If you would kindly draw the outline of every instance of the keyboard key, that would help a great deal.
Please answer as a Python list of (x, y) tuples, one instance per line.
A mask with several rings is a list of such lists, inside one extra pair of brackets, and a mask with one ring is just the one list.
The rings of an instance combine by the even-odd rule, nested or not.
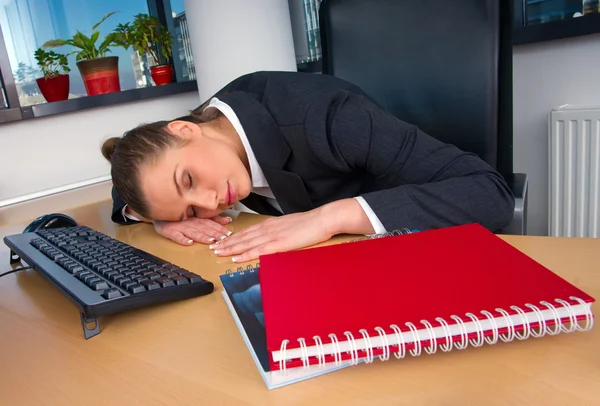
[(66, 269), (71, 273), (74, 274), (76, 274), (80, 272), (84, 269), (81, 265), (77, 264), (72, 264), (74, 265), (68, 265)]
[(120, 292), (116, 289), (109, 289), (111, 290), (107, 290), (101, 295), (106, 299), (112, 299), (117, 298), (122, 296)]
[(152, 290), (159, 289), (160, 287), (160, 285), (153, 280), (147, 279), (145, 279), (140, 282), (142, 286), (144, 286), (147, 290), (151, 291)]
[(118, 281), (119, 286), (124, 287), (125, 284), (132, 281), (130, 278), (126, 277), (124, 277)]
[(90, 272), (89, 274), (82, 277), (81, 278), (84, 283), (88, 284), (93, 280), (102, 280), (99, 278), (94, 274)]
[(165, 277), (161, 277), (161, 278), (155, 280), (158, 284), (159, 282), (162, 287), (166, 287), (175, 286), (175, 282), (170, 279)]
[(104, 290), (109, 288), (109, 287), (108, 283), (102, 280), (98, 279), (97, 281), (94, 281), (90, 283), (90, 286), (95, 290)]
[(175, 284), (177, 285), (188, 284), (189, 282), (187, 278), (183, 276), (179, 275), (169, 278), (176, 283)]
[(132, 293), (135, 294), (143, 292), (146, 290), (145, 287), (139, 284), (135, 284), (135, 285), (130, 286), (128, 290)]
[(185, 272), (180, 275), (189, 279), (190, 283), (195, 283), (202, 282), (203, 280), (200, 276), (191, 272)]
[(131, 287), (139, 285), (137, 281), (128, 280), (130, 281), (128, 281), (120, 284), (123, 289), (130, 290)]

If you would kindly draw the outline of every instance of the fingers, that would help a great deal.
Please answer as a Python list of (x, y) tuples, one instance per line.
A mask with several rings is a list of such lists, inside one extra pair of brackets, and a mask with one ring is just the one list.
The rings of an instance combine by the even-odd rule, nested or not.
[(258, 259), (262, 255), (272, 254), (278, 252), (286, 250), (282, 247), (280, 242), (275, 241), (256, 246), (255, 248), (232, 257), (232, 262), (241, 263), (249, 261)]
[(232, 232), (221, 224), (211, 219), (203, 219), (195, 218), (190, 220), (189, 224), (186, 225), (189, 227), (195, 229), (210, 237), (215, 239), (215, 241), (219, 241), (224, 239), (228, 236), (232, 234)]
[(216, 216), (210, 219), (222, 225), (224, 225), (228, 224), (232, 222), (232, 218), (227, 216)]
[(232, 235), (227, 238), (228, 239), (219, 240), (214, 244), (214, 248), (218, 247), (225, 248), (230, 247), (241, 242), (254, 238), (258, 236), (267, 234), (259, 229), (253, 231), (243, 230)]
[(215, 242), (216, 238), (206, 233), (190, 227), (186, 227), (185, 229), (181, 230), (181, 234), (182, 234), (189, 239), (199, 243), (209, 244)]
[(193, 240), (186, 236), (182, 233), (178, 231), (173, 231), (168, 233), (164, 236), (179, 244), (187, 246), (191, 245), (195, 242)]
[(246, 238), (233, 243), (227, 240), (211, 245), (210, 248), (213, 249), (215, 254), (219, 256), (230, 256), (250, 251), (257, 247), (275, 241), (272, 235), (249, 234)]

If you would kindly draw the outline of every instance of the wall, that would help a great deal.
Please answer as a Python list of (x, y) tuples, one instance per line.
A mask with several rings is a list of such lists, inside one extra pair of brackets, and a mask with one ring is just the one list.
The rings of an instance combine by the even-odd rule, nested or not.
[(0, 207), (33, 193), (78, 184), (84, 184), (89, 181), (109, 179), (109, 165), (100, 153), (100, 147), (103, 141), (112, 136), (120, 136), (125, 131), (141, 123), (163, 119), (169, 119), (185, 114), (200, 103), (197, 91), (158, 99), (147, 100), (112, 106), (0, 125), (0, 142), (2, 154), (0, 161)]
[(600, 34), (518, 46), (514, 50), (514, 87), (514, 172), (523, 172), (529, 174), (528, 235), (547, 235), (548, 231), (548, 114), (552, 108), (565, 104), (600, 104), (600, 81), (598, 77), (600, 70)]

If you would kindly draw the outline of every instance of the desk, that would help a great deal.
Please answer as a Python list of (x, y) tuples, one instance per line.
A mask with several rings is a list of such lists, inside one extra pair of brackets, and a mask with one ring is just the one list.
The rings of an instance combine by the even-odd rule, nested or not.
[[(214, 257), (206, 246), (182, 247), (157, 236), (149, 225), (117, 226), (110, 222), (110, 202), (106, 201), (65, 212), (82, 223), (197, 272), (215, 283), (216, 290), (213, 294), (195, 299), (100, 318), (102, 333), (88, 341), (83, 338), (78, 311), (69, 301), (34, 271), (23, 271), (0, 279), (0, 404), (9, 406), (24, 405), (215, 405), (245, 405), (432, 404), (529, 404), (598, 404), (600, 397), (600, 327), (596, 326), (591, 332), (566, 334), (443, 353), (356, 366), (272, 391), (267, 390), (221, 295), (219, 276), (232, 265), (227, 259)], [(600, 299), (600, 240), (566, 239), (543, 237), (505, 236), (506, 240), (595, 297)], [(232, 225), (234, 231), (257, 221), (260, 217), (243, 213)], [(24, 224), (0, 228), (0, 236), (21, 232)], [(0, 255), (1, 269), (8, 269), (8, 249), (2, 244)]]

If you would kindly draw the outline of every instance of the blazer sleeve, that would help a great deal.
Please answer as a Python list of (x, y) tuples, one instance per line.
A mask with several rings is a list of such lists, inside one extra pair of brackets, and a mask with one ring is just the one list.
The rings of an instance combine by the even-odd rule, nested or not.
[(361, 194), (387, 230), (405, 228), (423, 230), (476, 222), (493, 231), (497, 231), (509, 223), (513, 215), (514, 197), (504, 178), (487, 163), (474, 154), (465, 152), (452, 145), (444, 143), (426, 134), (415, 126), (402, 121), (377, 106), (364, 95), (345, 91), (341, 91), (327, 101), (324, 137), (311, 137), (314, 150), (323, 162), (327, 162), (338, 170), (366, 174), (365, 179), (372, 184), (364, 187), (371, 192)]
[(120, 196), (113, 185), (111, 193), (113, 204), (111, 218), (112, 221), (118, 224), (125, 225), (129, 225), (138, 223), (139, 222), (131, 219), (126, 219), (123, 215), (122, 211), (126, 204)]

